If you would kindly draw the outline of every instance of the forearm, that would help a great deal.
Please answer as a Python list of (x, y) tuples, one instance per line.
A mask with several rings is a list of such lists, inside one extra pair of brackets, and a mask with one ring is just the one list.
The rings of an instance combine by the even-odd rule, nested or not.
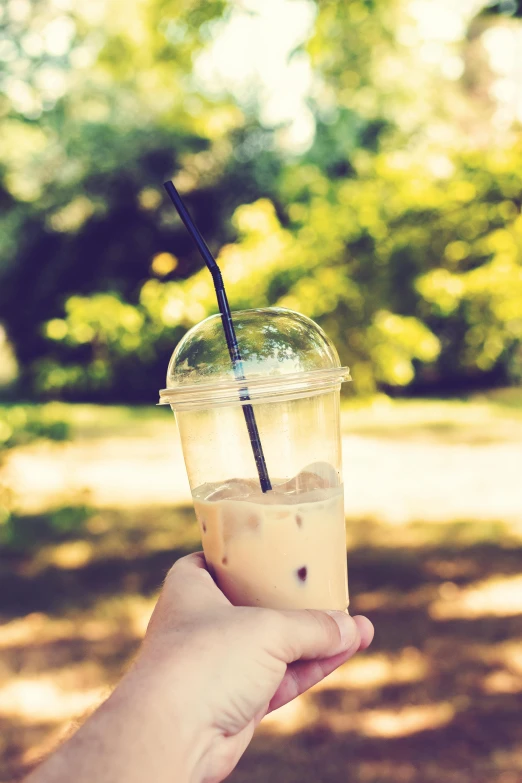
[(93, 714), (74, 736), (30, 775), (26, 783), (93, 783), (142, 783), (149, 780), (155, 783), (200, 783), (203, 777), (202, 769), (207, 748), (205, 733), (198, 730), (190, 715), (194, 710), (188, 702), (187, 690), (180, 688), (177, 694), (171, 694), (172, 698), (165, 698), (165, 688), (173, 685), (172, 681), (166, 686), (158, 672), (132, 671), (127, 674), (110, 698)]

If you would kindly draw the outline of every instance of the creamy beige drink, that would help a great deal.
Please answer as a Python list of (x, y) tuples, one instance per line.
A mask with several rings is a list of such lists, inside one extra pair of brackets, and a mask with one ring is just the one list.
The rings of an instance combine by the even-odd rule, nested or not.
[(172, 406), (179, 429), (184, 457), (207, 562), (220, 588), (234, 604), (285, 609), (347, 610), (348, 601), (345, 526), (344, 522), (340, 420), (340, 384), (349, 378), (348, 368), (342, 367), (335, 347), (320, 327), (304, 315), (280, 308), (266, 308), (232, 313), (241, 362), (231, 356), (221, 315), (210, 316), (187, 333), (173, 352), (167, 373), (167, 388), (160, 392), (160, 402)]
[(334, 468), (322, 463), (310, 467), (286, 483), (274, 483), (274, 490), (263, 494), (257, 481), (232, 479), (223, 484), (203, 484), (193, 491), (195, 509), (200, 525), (205, 556), (221, 589), (234, 604), (274, 608), (346, 609), (348, 604), (346, 550), (343, 491)]

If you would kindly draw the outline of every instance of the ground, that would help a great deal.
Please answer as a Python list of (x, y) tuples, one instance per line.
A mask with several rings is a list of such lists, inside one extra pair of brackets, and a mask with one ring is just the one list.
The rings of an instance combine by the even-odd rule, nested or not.
[[(370, 406), (347, 405), (343, 414), (348, 556), (352, 610), (366, 613), (377, 627), (373, 648), (343, 667), (314, 690), (266, 720), (231, 780), (235, 783), (339, 783), (519, 783), (522, 779), (522, 724), (519, 718), (522, 683), (522, 408), (516, 392), (502, 392), (466, 401), (375, 402)], [(37, 444), (12, 452), (3, 473), (15, 493), (16, 516), (0, 565), (0, 782), (6, 783), (20, 776), (110, 690), (139, 643), (164, 574), (175, 558), (199, 546), (175, 426), (168, 411), (61, 406), (74, 427), (71, 444)]]

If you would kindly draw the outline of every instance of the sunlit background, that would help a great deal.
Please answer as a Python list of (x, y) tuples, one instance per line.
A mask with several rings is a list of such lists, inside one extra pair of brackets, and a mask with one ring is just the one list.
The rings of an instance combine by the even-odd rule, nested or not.
[(216, 309), (210, 280), (160, 185), (172, 176), (223, 268), (232, 308), (279, 305), (302, 311), (325, 327), (354, 376), (342, 413), (349, 571), (353, 610), (369, 615), (378, 629), (374, 646), (304, 697), (268, 718), (231, 780), (237, 783), (441, 783), (519, 783), (522, 779), (522, 574), (522, 7), (519, 0), (316, 0), (5, 0), (0, 9), (0, 782), (19, 779), (109, 692), (138, 645), (165, 572), (174, 559), (199, 545), (176, 429), (169, 410), (154, 408), (172, 349), (187, 329)]

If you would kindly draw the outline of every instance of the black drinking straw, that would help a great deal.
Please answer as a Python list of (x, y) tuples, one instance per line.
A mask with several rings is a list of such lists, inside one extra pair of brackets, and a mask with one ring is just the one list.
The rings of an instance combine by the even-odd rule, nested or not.
[[(212, 276), (213, 280), (223, 327), (235, 377), (239, 381), (246, 381), (240, 352), (235, 332), (230, 309), (220, 269), (184, 204), (172, 181), (166, 181), (164, 187), (180, 217), (194, 241)], [(272, 488), (267, 469), (254, 412), (250, 403), (242, 406), (261, 486), (262, 491), (266, 492)], [(239, 389), (239, 396), (241, 400), (251, 400), (246, 386)]]

